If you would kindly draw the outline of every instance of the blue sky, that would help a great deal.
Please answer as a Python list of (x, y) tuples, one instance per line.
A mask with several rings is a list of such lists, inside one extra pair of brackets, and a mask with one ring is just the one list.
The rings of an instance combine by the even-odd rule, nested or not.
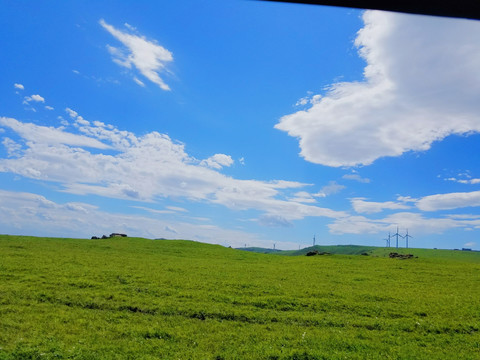
[(288, 249), (310, 245), (314, 234), (318, 244), (352, 244), (383, 245), (389, 233), (409, 231), (411, 247), (479, 248), (480, 218), (480, 100), (480, 22), (318, 6), (249, 1), (183, 1), (155, 2), (77, 1), (48, 3), (1, 1), (0, 116), (0, 233), (48, 236), (87, 237), (118, 232), (151, 238), (182, 238), (234, 246), (258, 246)]

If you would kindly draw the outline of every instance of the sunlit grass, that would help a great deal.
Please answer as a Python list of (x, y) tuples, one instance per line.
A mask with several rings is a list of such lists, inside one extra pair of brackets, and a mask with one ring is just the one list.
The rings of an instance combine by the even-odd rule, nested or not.
[(385, 249), (373, 250), (370, 256), (348, 255), (314, 256), (278, 256), (252, 253), (188, 241), (156, 241), (134, 238), (98, 240), (57, 239), (0, 236), (0, 359), (51, 359), (58, 358), (81, 359), (246, 359), (471, 359), (480, 358), (480, 254), (410, 249), (419, 258), (407, 260), (388, 259)]

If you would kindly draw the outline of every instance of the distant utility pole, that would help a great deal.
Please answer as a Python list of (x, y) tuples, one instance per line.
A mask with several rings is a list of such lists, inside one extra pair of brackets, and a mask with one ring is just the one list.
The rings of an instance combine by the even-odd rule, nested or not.
[(412, 238), (414, 237), (408, 234), (408, 228), (406, 231), (406, 235), (404, 237), (406, 240), (406, 248), (410, 247), (408, 245), (408, 239), (409, 237)]
[(395, 234), (392, 236), (396, 237), (396, 248), (398, 248), (398, 240), (399, 236), (403, 238), (405, 237), (401, 235), (398, 233), (398, 227), (397, 225), (397, 230)]

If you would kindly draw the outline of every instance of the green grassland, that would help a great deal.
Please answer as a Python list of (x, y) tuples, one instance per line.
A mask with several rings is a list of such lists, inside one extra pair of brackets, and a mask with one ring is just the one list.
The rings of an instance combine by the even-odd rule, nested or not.
[(454, 359), (480, 359), (480, 253), (442, 250), (407, 249), (419, 258), (404, 260), (387, 258), (390, 249), (372, 248), (369, 255), (285, 256), (255, 253), (188, 241), (152, 240), (129, 238), (98, 240), (64, 239), (0, 236), (0, 359)]

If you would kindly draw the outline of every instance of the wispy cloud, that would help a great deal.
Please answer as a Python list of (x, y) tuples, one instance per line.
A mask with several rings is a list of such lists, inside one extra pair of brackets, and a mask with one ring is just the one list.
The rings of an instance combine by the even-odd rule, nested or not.
[[(176, 198), (221, 205), (233, 210), (256, 210), (271, 217), (282, 217), (289, 221), (311, 216), (333, 218), (347, 216), (343, 212), (308, 204), (316, 201), (309, 195), (304, 197), (298, 190), (295, 198), (289, 198), (290, 191), (303, 188), (310, 185), (298, 182), (278, 180), (266, 181), (237, 179), (224, 175), (219, 171), (224, 166), (229, 166), (233, 161), (229, 155), (217, 154), (204, 160), (194, 158), (185, 151), (185, 145), (174, 141), (167, 135), (154, 132), (139, 136), (99, 121), (91, 122), (83, 118), (73, 109), (67, 107), (66, 111), (74, 122), (66, 129), (41, 126), (8, 118), (0, 118), (0, 126), (8, 127), (25, 140), (20, 149), (15, 148), (18, 157), (0, 160), (0, 171), (13, 173), (27, 177), (58, 183), (63, 186), (63, 191), (81, 195), (92, 194), (107, 197), (149, 202), (154, 202), (160, 198)], [(108, 155), (97, 150), (110, 150)]]
[(451, 177), (444, 180), (449, 181), (460, 183), (463, 184), (480, 184), (480, 178), (469, 178), (465, 179), (465, 178), (462, 179), (460, 178)]
[(411, 212), (399, 212), (386, 217), (373, 219), (365, 216), (351, 216), (337, 219), (327, 226), (333, 234), (377, 234), (386, 233), (394, 229), (400, 224), (404, 228), (408, 228), (412, 233), (425, 234), (441, 234), (448, 230), (462, 228), (466, 230), (473, 229), (480, 229), (480, 220), (477, 216), (458, 218), (452, 217), (447, 215), (443, 217), (442, 216), (428, 217), (422, 214)]
[[(123, 67), (131, 69), (133, 65), (145, 78), (158, 85), (162, 90), (170, 90), (170, 87), (165, 83), (160, 74), (166, 71), (167, 64), (173, 61), (173, 56), (171, 52), (153, 40), (147, 40), (145, 36), (132, 34), (126, 31), (122, 31), (105, 22), (102, 18), (99, 22), (102, 27), (124, 45), (124, 48), (119, 48), (108, 45), (107, 48), (113, 58), (114, 62)], [(145, 84), (135, 76), (133, 76), (134, 81), (141, 86)], [(127, 28), (131, 33), (137, 30), (128, 24)]]
[[(71, 202), (59, 203), (37, 194), (22, 192), (12, 192), (0, 189), (0, 224), (2, 231), (12, 234), (36, 235), (40, 232), (45, 236), (54, 236), (82, 238), (89, 238), (93, 235), (109, 234), (114, 231), (125, 233), (131, 236), (137, 236), (149, 238), (172, 237), (195, 240), (218, 244), (225, 244), (225, 239), (228, 239), (228, 245), (235, 247), (241, 246), (245, 243), (254, 244), (258, 246), (270, 246), (271, 242), (247, 232), (227, 229), (215, 225), (203, 226), (180, 221), (169, 221), (156, 217), (142, 216), (118, 213), (109, 213), (89, 204), (77, 202)], [(295, 245), (285, 243), (285, 247), (291, 247)]]
[(389, 201), (384, 202), (380, 202), (366, 201), (365, 198), (355, 198), (350, 200), (352, 205), (356, 213), (366, 213), (368, 214), (381, 212), (384, 210), (391, 210), (408, 209), (412, 207), (404, 203)]
[(469, 207), (476, 207), (480, 206), (480, 191), (474, 191), (472, 192), (458, 192), (442, 194), (438, 194), (426, 196), (420, 199), (416, 202), (416, 206), (421, 210), (426, 211), (431, 211), (446, 210), (462, 208)]
[(17, 83), (15, 83), (14, 86), (14, 88), (20, 90), (24, 90), (24, 85)]
[(370, 179), (368, 178), (364, 178), (357, 174), (346, 174), (342, 176), (343, 179), (356, 181), (362, 183), (370, 183)]
[(480, 79), (477, 65), (480, 61), (480, 25), (478, 21), (416, 16), (378, 11), (366, 11), (363, 16), (365, 25), (358, 33), (355, 43), (367, 65), (364, 70), (365, 80), (358, 82), (341, 82), (333, 84), (324, 96), (312, 103), (308, 98), (301, 99), (299, 103), (310, 107), (283, 117), (275, 127), (299, 139), (301, 154), (307, 161), (334, 167), (362, 165), (369, 165), (380, 157), (397, 156), (409, 151), (427, 151), (432, 143), (452, 134), (468, 134), (480, 131), (477, 95), (480, 91)]
[[(24, 123), (12, 118), (0, 117), (0, 126), (7, 127), (14, 131), (24, 139), (28, 141), (28, 146), (31, 150), (32, 147), (43, 147), (43, 151), (47, 151), (52, 150), (52, 156), (55, 150), (61, 151), (62, 147), (52, 148), (53, 145), (80, 146), (101, 149), (107, 149), (109, 146), (96, 139), (87, 136), (75, 134), (67, 132), (60, 128), (42, 126), (31, 123)], [(28, 154), (29, 150), (27, 149), (25, 154)]]
[(329, 184), (321, 188), (319, 192), (315, 194), (313, 194), (313, 196), (318, 197), (325, 197), (339, 192), (345, 188), (345, 186), (337, 183), (334, 181), (330, 181)]

